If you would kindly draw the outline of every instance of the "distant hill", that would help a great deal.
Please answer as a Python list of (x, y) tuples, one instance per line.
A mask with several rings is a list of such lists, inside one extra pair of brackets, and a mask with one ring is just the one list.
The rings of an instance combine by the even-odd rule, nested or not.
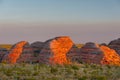
[(0, 44), (0, 48), (5, 48), (9, 50), (12, 46), (12, 44)]

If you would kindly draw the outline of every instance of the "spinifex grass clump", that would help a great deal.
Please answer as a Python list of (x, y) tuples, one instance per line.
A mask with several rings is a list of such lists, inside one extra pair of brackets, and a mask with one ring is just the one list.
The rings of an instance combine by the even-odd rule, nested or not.
[(77, 64), (61, 65), (63, 66), (59, 65), (53, 65), (49, 66), (51, 65), (39, 64), (16, 64), (12, 65), (8, 64), (0, 64), (0, 79), (3, 80), (119, 80), (120, 78), (120, 67), (118, 66), (113, 66), (107, 65), (105, 66), (93, 64)]

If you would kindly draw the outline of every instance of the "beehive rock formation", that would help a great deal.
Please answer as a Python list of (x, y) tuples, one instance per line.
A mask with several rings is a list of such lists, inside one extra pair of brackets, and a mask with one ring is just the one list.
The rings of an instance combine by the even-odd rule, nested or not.
[(69, 53), (68, 56), (69, 59), (73, 62), (82, 63), (80, 62), (87, 63), (102, 64), (103, 65), (120, 65), (120, 56), (113, 50), (106, 46), (101, 45), (103, 46), (101, 46), (97, 44), (92, 42), (90, 42), (86, 43), (81, 49), (76, 48), (72, 48)]
[(120, 38), (115, 40), (114, 40), (109, 43), (108, 46), (112, 49), (114, 49), (120, 56)]
[(85, 45), (79, 48), (77, 47), (76, 46), (68, 36), (59, 36), (61, 37), (56, 37), (52, 39), (50, 39), (45, 42), (40, 42), (38, 41), (31, 44), (25, 41), (22, 41), (12, 46), (11, 50), (9, 51), (5, 50), (7, 49), (0, 48), (0, 60), (1, 62), (12, 63), (12, 64), (16, 63), (20, 63), (24, 62), (29, 63), (37, 63), (54, 64), (68, 64), (73, 62), (82, 63), (92, 63), (106, 65), (119, 65), (120, 67), (120, 54), (119, 56), (120, 48), (120, 39), (114, 40), (109, 43), (109, 45), (103, 44), (99, 45), (95, 43), (91, 42), (86, 43)]
[(33, 52), (37, 54), (38, 53), (39, 54), (44, 46), (44, 42), (37, 41), (35, 42), (30, 45), (33, 50)]
[(85, 44), (80, 50), (80, 55), (83, 62), (91, 63), (100, 64), (101, 58), (102, 60), (103, 54), (101, 53), (103, 53), (101, 49), (100, 49), (98, 44), (91, 42), (89, 42)]
[(116, 65), (120, 65), (120, 57), (116, 52), (115, 50), (111, 49), (110, 48), (105, 46), (101, 46), (100, 48), (103, 52), (104, 55), (101, 61), (101, 64), (105, 64)]
[(73, 44), (72, 40), (67, 36), (59, 36), (61, 37), (57, 37), (46, 41), (44, 46), (42, 50), (41, 51), (39, 57), (40, 55), (40, 60), (38, 61), (46, 63), (47, 64), (67, 64), (70, 62), (68, 61), (66, 56), (68, 52), (71, 48)]
[(23, 50), (23, 46), (28, 43), (26, 41), (22, 41), (13, 46), (10, 52), (8, 52), (10, 53), (4, 56), (2, 62), (11, 63), (13, 64), (16, 63), (17, 59), (19, 58)]
[(31, 44), (27, 44), (23, 47), (23, 51), (18, 60), (17, 59), (17, 63), (24, 63), (22, 62), (27, 63), (39, 63), (39, 58), (40, 60), (39, 55), (44, 45), (44, 42), (37, 41)]
[[(102, 51), (99, 47), (99, 45), (92, 42), (89, 42), (85, 44), (82, 48), (78, 49), (77, 48), (73, 50), (76, 50), (74, 51), (69, 55), (72, 55), (71, 58), (72, 56), (71, 60), (72, 58), (72, 62), (76, 62), (81, 63), (81, 62), (86, 63), (91, 63), (100, 64), (100, 62), (103, 56)], [(77, 53), (74, 53), (75, 52)]]
[(44, 42), (36, 41), (37, 42), (33, 42), (31, 45), (31, 47), (38, 48), (43, 48), (44, 44)]
[(7, 54), (8, 54), (9, 51), (8, 50), (4, 48), (0, 48), (0, 63), (2, 61), (3, 57)]
[(74, 43), (73, 45), (69, 52), (68, 51), (67, 58), (71, 61), (69, 62), (76, 63), (81, 63), (80, 52), (80, 48), (76, 47), (76, 45)]
[(33, 49), (31, 47), (29, 43), (28, 43), (24, 45), (22, 51), (22, 52), (16, 62), (19, 63), (32, 63), (33, 61), (34, 60), (30, 58), (32, 57), (34, 53), (33, 54)]

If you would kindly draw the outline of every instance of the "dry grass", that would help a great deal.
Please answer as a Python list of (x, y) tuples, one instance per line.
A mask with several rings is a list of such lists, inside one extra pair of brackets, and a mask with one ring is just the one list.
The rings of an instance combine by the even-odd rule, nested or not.
[(116, 66), (104, 66), (92, 64), (75, 64), (60, 66), (62, 65), (55, 65), (53, 66), (41, 64), (28, 64), (22, 63), (24, 64), (17, 64), (13, 65), (7, 64), (0, 64), (0, 80), (120, 80), (120, 67)]
[(85, 45), (83, 44), (76, 44), (74, 45), (78, 48), (80, 48)]
[(12, 46), (11, 44), (0, 44), (0, 48), (5, 48), (9, 50)]

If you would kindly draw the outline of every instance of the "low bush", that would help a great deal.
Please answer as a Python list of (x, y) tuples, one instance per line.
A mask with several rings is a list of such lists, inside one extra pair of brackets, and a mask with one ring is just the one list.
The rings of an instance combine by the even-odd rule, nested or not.
[(81, 65), (73, 64), (67, 65), (67, 64), (62, 66), (58, 65), (53, 65), (49, 66), (51, 65), (39, 64), (17, 64), (13, 65), (7, 64), (0, 64), (0, 80), (120, 80), (120, 67), (118, 66), (109, 66), (107, 65), (105, 66), (93, 64), (79, 64)]

